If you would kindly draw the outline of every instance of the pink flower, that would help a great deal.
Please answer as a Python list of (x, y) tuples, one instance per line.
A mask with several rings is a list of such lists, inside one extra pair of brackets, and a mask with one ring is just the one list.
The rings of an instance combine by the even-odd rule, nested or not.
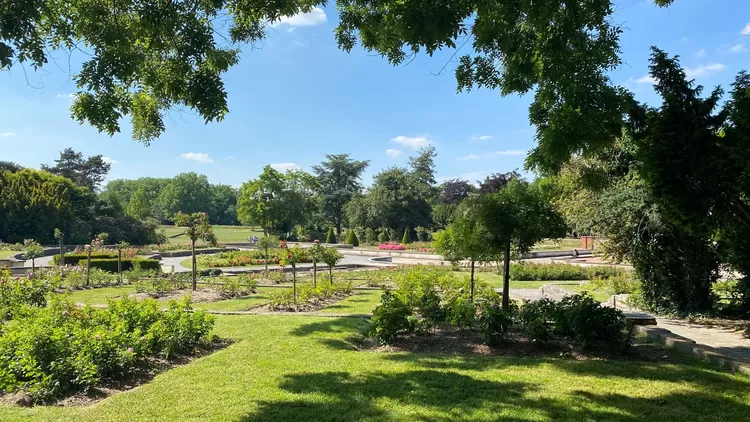
[(319, 240), (316, 239), (314, 242), (315, 245), (316, 243), (316, 245), (320, 243)]
[(135, 353), (134, 352), (134, 349), (132, 347), (128, 347), (127, 352), (131, 354)]
[(207, 215), (206, 212), (202, 212), (202, 215), (205, 216)]

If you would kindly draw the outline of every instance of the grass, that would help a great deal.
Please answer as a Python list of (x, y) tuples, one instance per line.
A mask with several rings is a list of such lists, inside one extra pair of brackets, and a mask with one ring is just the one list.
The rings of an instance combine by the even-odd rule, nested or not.
[[(243, 226), (227, 226), (213, 225), (212, 229), (219, 243), (230, 242), (247, 242), (247, 238), (250, 236), (255, 236), (262, 237), (263, 233), (262, 230), (254, 230), (249, 227)], [(184, 233), (184, 228), (164, 225), (160, 227), (165, 230), (169, 243), (189, 243), (189, 240), (185, 236), (171, 237)]]
[(241, 311), (246, 310), (253, 306), (263, 304), (269, 301), (268, 293), (275, 290), (274, 288), (258, 288), (258, 292), (252, 295), (236, 298), (213, 302), (194, 303), (193, 308), (200, 309), (218, 311)]
[(216, 334), (235, 340), (229, 347), (159, 375), (146, 385), (86, 407), (41, 407), (25, 408), (0, 405), (0, 421), (46, 420), (63, 421), (131, 420), (136, 421), (339, 421), (422, 420), (449, 421), (553, 420), (558, 421), (603, 420), (619, 422), (642, 420), (666, 421), (709, 420), (745, 421), (750, 410), (750, 378), (721, 372), (692, 361), (671, 364), (622, 360), (577, 360), (474, 356), (468, 357), (412, 353), (363, 352), (355, 349), (350, 340), (366, 323), (359, 318), (334, 318), (299, 316), (218, 316)]
[(21, 252), (23, 251), (0, 250), (0, 259), (3, 259), (8, 258)]
[[(563, 288), (578, 293), (588, 292), (596, 301), (605, 302), (611, 297), (608, 294), (589, 289), (586, 285), (582, 285), (580, 281), (567, 281), (563, 280), (555, 281), (520, 281), (510, 280), (510, 287), (513, 289), (538, 289), (545, 285), (550, 284), (558, 285)], [(503, 284), (503, 279), (501, 274), (482, 272), (476, 276), (494, 288), (502, 288)]]
[(375, 307), (380, 303), (380, 299), (383, 293), (382, 290), (355, 290), (356, 294), (340, 301), (322, 310), (320, 310), (324, 313), (351, 314), (371, 314)]
[(120, 297), (135, 293), (135, 287), (131, 285), (126, 285), (124, 286), (120, 286), (96, 288), (78, 290), (68, 293), (70, 299), (76, 303), (91, 304), (107, 304), (107, 299)]
[(572, 238), (563, 238), (565, 239), (555, 240), (548, 239), (536, 244), (532, 249), (532, 251), (558, 251), (565, 250), (582, 249), (581, 244), (581, 240)]

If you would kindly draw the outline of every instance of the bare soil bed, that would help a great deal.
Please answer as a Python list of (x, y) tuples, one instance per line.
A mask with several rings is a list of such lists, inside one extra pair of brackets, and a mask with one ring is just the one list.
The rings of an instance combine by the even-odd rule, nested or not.
[(261, 314), (282, 314), (306, 312), (315, 312), (332, 305), (356, 293), (352, 292), (347, 294), (338, 294), (329, 298), (320, 300), (316, 299), (307, 302), (294, 305), (278, 307), (267, 304), (251, 308), (252, 313)]
[(212, 289), (203, 288), (193, 291), (190, 289), (182, 289), (169, 292), (163, 292), (155, 294), (151, 293), (138, 293), (130, 294), (129, 297), (134, 299), (141, 300), (152, 298), (162, 301), (167, 301), (171, 299), (178, 299), (183, 297), (186, 295), (192, 295), (192, 301), (196, 303), (213, 302), (232, 298)]

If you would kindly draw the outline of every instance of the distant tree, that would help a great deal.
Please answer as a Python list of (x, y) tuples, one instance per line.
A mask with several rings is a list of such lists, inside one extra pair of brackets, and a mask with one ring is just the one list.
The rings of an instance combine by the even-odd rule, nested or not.
[(14, 173), (19, 171), (23, 169), (24, 167), (14, 162), (8, 161), (0, 161), (0, 173), (7, 171)]
[(456, 205), (460, 203), (477, 189), (467, 181), (459, 179), (451, 179), (444, 182), (440, 187), (440, 194), (438, 200), (439, 204), (449, 204)]
[(136, 218), (143, 219), (152, 216), (153, 211), (152, 208), (152, 200), (144, 186), (139, 186), (130, 198), (127, 210), (128, 215), (130, 215)]
[(303, 184), (295, 173), (282, 174), (271, 167), (267, 165), (260, 176), (256, 179), (244, 183), (240, 190), (237, 205), (238, 218), (244, 224), (256, 224), (263, 228), (264, 234), (275, 233), (287, 234), (298, 224), (304, 220), (305, 201), (304, 192), (301, 191)]
[(25, 239), (23, 243), (23, 258), (32, 261), (32, 273), (35, 272), (35, 259), (44, 255), (44, 249), (41, 244), (32, 239)]
[(76, 152), (71, 148), (67, 148), (60, 152), (60, 158), (56, 160), (54, 166), (41, 165), (41, 170), (70, 179), (78, 185), (89, 188), (92, 192), (96, 191), (109, 172), (111, 167), (110, 163), (105, 162), (102, 155), (91, 156), (84, 160), (82, 152)]
[(483, 195), (493, 193), (498, 191), (502, 189), (513, 179), (521, 178), (517, 172), (513, 171), (506, 173), (494, 173), (486, 177), (484, 181), (480, 182), (479, 193)]
[(199, 175), (193, 172), (177, 174), (161, 191), (158, 200), (161, 206), (164, 215), (169, 216), (175, 215), (179, 211), (189, 214), (211, 210), (211, 188), (206, 175)]
[(410, 177), (412, 178), (413, 186), (428, 202), (432, 202), (436, 193), (434, 188), (436, 183), (435, 174), (435, 165), (434, 160), (437, 155), (434, 146), (428, 146), (420, 149), (417, 156), (409, 157)]
[(195, 244), (197, 240), (210, 238), (213, 234), (212, 229), (208, 222), (209, 220), (206, 212), (192, 213), (183, 213), (180, 211), (173, 217), (176, 227), (184, 227), (186, 236), (191, 240), (192, 282), (192, 289), (194, 292), (197, 288), (197, 269), (195, 251)]
[(237, 223), (237, 215), (236, 208), (238, 190), (228, 185), (216, 184), (210, 186), (211, 208), (210, 216), (212, 224), (227, 225), (233, 225)]
[(333, 270), (336, 264), (342, 259), (343, 259), (343, 255), (334, 247), (325, 247), (322, 251), (322, 261), (326, 263), (329, 269), (329, 282), (333, 285)]
[(509, 306), (509, 287), (511, 248), (519, 255), (527, 252), (536, 243), (545, 238), (555, 238), (564, 236), (566, 227), (562, 216), (548, 203), (540, 192), (525, 181), (513, 178), (504, 188), (494, 193), (483, 196), (476, 205), (477, 221), (485, 230), (483, 236), (491, 255), (493, 250), (503, 249), (504, 253), (503, 309), (507, 310)]
[(273, 236), (262, 236), (258, 241), (258, 248), (264, 251), (264, 255), (265, 259), (264, 258), (265, 270), (265, 278), (268, 279), (268, 268), (269, 254), (269, 250), (275, 247), (278, 247), (279, 243), (279, 239)]
[(337, 234), (341, 234), (342, 226), (345, 220), (345, 206), (351, 199), (362, 192), (361, 177), (363, 171), (367, 168), (369, 161), (360, 161), (351, 159), (348, 154), (325, 154), (326, 159), (321, 164), (311, 167), (317, 179), (323, 216), (334, 225)]

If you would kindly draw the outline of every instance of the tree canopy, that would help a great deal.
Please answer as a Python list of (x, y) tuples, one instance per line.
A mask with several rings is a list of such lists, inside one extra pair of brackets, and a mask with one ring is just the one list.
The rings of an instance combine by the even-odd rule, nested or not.
[(92, 192), (96, 191), (110, 170), (111, 164), (105, 161), (101, 155), (91, 156), (84, 160), (82, 152), (75, 152), (72, 148), (67, 148), (60, 152), (60, 157), (55, 162), (54, 166), (41, 165), (41, 170), (69, 179), (78, 185), (89, 188)]
[(337, 234), (341, 234), (341, 229), (345, 219), (345, 205), (355, 196), (362, 192), (361, 175), (369, 164), (368, 160), (360, 161), (351, 159), (348, 154), (325, 154), (326, 159), (312, 168), (317, 180), (321, 208), (324, 218), (330, 222), (336, 228)]

